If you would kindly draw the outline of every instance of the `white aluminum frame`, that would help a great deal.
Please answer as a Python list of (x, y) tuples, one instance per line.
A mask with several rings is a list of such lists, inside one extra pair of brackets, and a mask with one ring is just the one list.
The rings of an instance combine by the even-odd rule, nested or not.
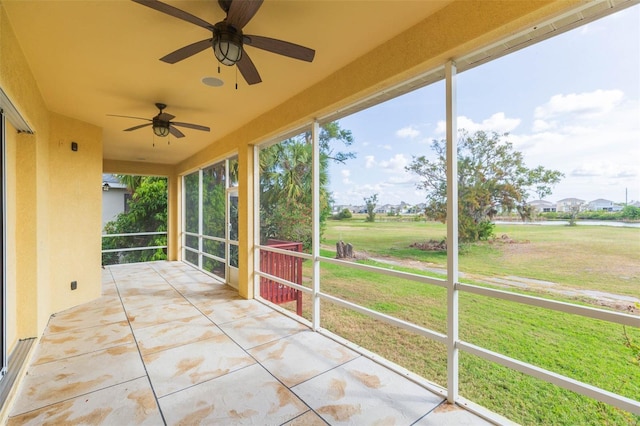
[(320, 291), (320, 146), (320, 129), (318, 121), (314, 120), (312, 127), (312, 211), (313, 218), (312, 225), (312, 254), (313, 258), (312, 281), (312, 327), (315, 332), (320, 328), (320, 299), (319, 295)]
[[(233, 187), (229, 186), (230, 181), (229, 168), (228, 166), (225, 174), (227, 174), (226, 178), (228, 183), (225, 193), (225, 204), (226, 209), (225, 218), (226, 223), (225, 238), (225, 256), (226, 260), (225, 264), (226, 270), (225, 274), (227, 283), (231, 284), (231, 268), (238, 269), (238, 266), (231, 266), (231, 247), (234, 246), (239, 248), (239, 240), (231, 240), (230, 236), (231, 234), (231, 205), (230, 200), (233, 194), (234, 196), (239, 199), (239, 190), (237, 186)], [(237, 287), (238, 283), (237, 282), (233, 285)], [(239, 251), (238, 256), (239, 258)]]
[(448, 403), (454, 403), (458, 399), (459, 355), (457, 344), (459, 338), (458, 334), (459, 320), (459, 299), (457, 287), (458, 277), (458, 185), (457, 125), (456, 104), (456, 66), (452, 61), (448, 61), (445, 67), (446, 80), (445, 85), (446, 109), (446, 140), (447, 210), (447, 333), (447, 389), (448, 393), (447, 397)]
[[(230, 246), (233, 245), (239, 247), (238, 241), (231, 241), (229, 238), (229, 207), (228, 203), (229, 199), (229, 194), (234, 191), (240, 191), (238, 186), (230, 186), (229, 164), (231, 160), (238, 157), (238, 153), (233, 153), (224, 158), (210, 163), (182, 175), (182, 198), (181, 209), (185, 210), (186, 195), (185, 182), (185, 177), (198, 172), (198, 233), (186, 232), (186, 213), (182, 211), (181, 243), (182, 261), (218, 279), (222, 279), (222, 277), (203, 269), (203, 259), (208, 258), (220, 262), (224, 264), (225, 274), (224, 281), (228, 283), (229, 277), (229, 264)], [(203, 200), (204, 190), (203, 183), (204, 169), (222, 163), (223, 163), (225, 168), (225, 237), (216, 237), (203, 234), (203, 221), (204, 209)], [(225, 258), (204, 252), (203, 247), (204, 240), (216, 241), (225, 244)], [(186, 239), (189, 235), (198, 239), (198, 249), (186, 246)], [(198, 265), (194, 264), (186, 260), (186, 251), (197, 254), (198, 258)]]
[[(459, 282), (458, 253), (457, 119), (456, 110), (456, 63), (449, 60), (444, 66), (447, 127), (447, 145), (446, 149), (447, 163), (447, 276), (445, 281), (420, 275), (334, 259), (321, 256), (319, 248), (319, 123), (316, 119), (311, 123), (313, 140), (313, 239), (311, 255), (259, 245), (259, 218), (255, 220), (256, 231), (255, 254), (255, 297), (262, 300), (259, 296), (259, 278), (264, 277), (299, 290), (312, 296), (312, 330), (325, 333), (320, 323), (320, 300), (326, 301), (447, 345), (447, 381), (446, 398), (451, 403), (468, 403), (459, 394), (459, 351), (462, 350), (473, 355), (631, 412), (640, 415), (640, 402), (599, 388), (460, 340), (458, 335), (459, 319), (459, 291), (505, 300), (512, 302), (640, 328), (640, 317), (631, 315), (514, 293)], [(322, 262), (358, 269), (445, 288), (447, 289), (447, 334), (443, 334), (322, 292), (320, 286), (320, 268)], [(312, 261), (313, 276), (311, 289), (260, 271), (258, 261), (260, 250), (285, 254)], [(255, 166), (256, 192), (259, 193), (258, 146), (254, 152), (256, 156)], [(438, 68), (415, 81), (427, 81), (440, 72)], [(392, 364), (378, 358), (378, 362)], [(255, 201), (259, 207), (259, 194)], [(357, 110), (346, 108), (352, 112)]]
[(202, 168), (198, 170), (198, 236), (198, 269), (203, 270), (203, 255), (202, 257), (203, 249), (203, 192), (203, 170)]

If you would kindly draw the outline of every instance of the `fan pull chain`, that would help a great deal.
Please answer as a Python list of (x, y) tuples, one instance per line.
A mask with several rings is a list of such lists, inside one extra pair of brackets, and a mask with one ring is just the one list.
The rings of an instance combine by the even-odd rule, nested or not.
[(236, 71), (235, 74), (235, 89), (238, 90), (238, 68), (236, 64), (235, 71)]

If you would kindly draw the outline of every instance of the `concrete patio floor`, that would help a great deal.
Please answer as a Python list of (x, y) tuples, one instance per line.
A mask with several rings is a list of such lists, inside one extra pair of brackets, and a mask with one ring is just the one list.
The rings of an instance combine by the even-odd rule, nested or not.
[(257, 301), (240, 299), (233, 289), (181, 262), (154, 262), (108, 267), (103, 270), (103, 296), (96, 300), (53, 315), (36, 349), (10, 414), (8, 425), (39, 424), (111, 424), (115, 425), (146, 424), (212, 424), (309, 425), (339, 424), (454, 425), (488, 425), (486, 421), (459, 407), (446, 404), (442, 397), (323, 335)]

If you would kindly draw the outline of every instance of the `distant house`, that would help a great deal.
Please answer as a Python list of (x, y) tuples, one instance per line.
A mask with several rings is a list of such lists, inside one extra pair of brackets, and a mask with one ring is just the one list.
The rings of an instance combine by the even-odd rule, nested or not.
[(543, 200), (536, 200), (532, 201), (527, 203), (527, 204), (535, 209), (538, 213), (556, 212), (556, 204), (553, 203), (549, 201)]
[(425, 212), (426, 208), (426, 204), (424, 203), (419, 203), (419, 204), (412, 206), (409, 209), (408, 207), (407, 213), (410, 214), (422, 214)]
[(375, 213), (384, 214), (392, 213), (396, 213), (397, 209), (397, 207), (389, 204), (385, 204), (385, 205), (380, 206), (375, 209)]
[(332, 208), (332, 213), (335, 214), (339, 213), (340, 212), (345, 208), (347, 208), (347, 206), (345, 205), (333, 205)]
[(363, 206), (343, 205), (334, 205), (332, 208), (332, 212), (333, 214), (337, 214), (341, 212), (345, 209), (347, 209), (352, 213), (359, 213), (363, 208), (366, 212), (366, 208), (362, 207)]
[(622, 210), (622, 207), (614, 204), (614, 202), (609, 200), (603, 199), (596, 199), (588, 203), (588, 210), (593, 211), (604, 211), (611, 212), (618, 211)]
[(103, 230), (106, 223), (115, 219), (119, 213), (121, 213), (127, 210), (127, 202), (130, 197), (130, 195), (125, 185), (120, 182), (113, 174), (103, 174), (102, 191), (102, 222)]
[(556, 206), (556, 212), (571, 212), (575, 208), (582, 208), (586, 201), (581, 199), (573, 198), (567, 198), (557, 201)]

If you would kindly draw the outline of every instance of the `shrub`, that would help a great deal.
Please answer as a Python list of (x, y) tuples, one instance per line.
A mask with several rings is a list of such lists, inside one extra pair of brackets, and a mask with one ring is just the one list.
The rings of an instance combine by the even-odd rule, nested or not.
[(338, 213), (334, 215), (333, 214), (333, 219), (337, 220), (350, 219), (352, 218), (352, 214), (350, 210), (348, 208), (344, 208)]
[(624, 219), (633, 220), (640, 220), (640, 207), (637, 207), (628, 205), (624, 207), (621, 213), (621, 217)]

